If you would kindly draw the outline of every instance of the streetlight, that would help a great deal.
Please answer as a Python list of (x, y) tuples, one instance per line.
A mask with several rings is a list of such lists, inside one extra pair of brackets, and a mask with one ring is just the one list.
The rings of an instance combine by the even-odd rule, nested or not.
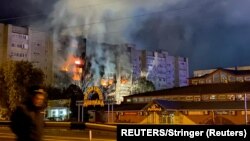
[(248, 115), (247, 111), (248, 113), (247, 108), (247, 100), (246, 91), (244, 97), (244, 102), (245, 106), (244, 104), (245, 108), (245, 123), (247, 126), (248, 122)]

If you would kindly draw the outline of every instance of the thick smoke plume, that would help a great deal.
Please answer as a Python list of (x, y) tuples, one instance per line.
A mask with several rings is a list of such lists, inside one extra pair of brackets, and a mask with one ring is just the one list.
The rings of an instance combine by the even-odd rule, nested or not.
[[(237, 1), (233, 0), (189, 0), (185, 1), (181, 0), (125, 0), (121, 1), (113, 0), (60, 0), (54, 6), (54, 10), (50, 16), (51, 22), (54, 32), (54, 39), (55, 43), (64, 35), (70, 35), (74, 38), (81, 36), (97, 43), (108, 43), (112, 44), (131, 43), (136, 44), (137, 47), (144, 49), (153, 50), (162, 49), (167, 51), (172, 55), (188, 57), (190, 64), (191, 72), (195, 69), (201, 69), (219, 67), (227, 67), (237, 65), (247, 65), (249, 59), (248, 50), (250, 31), (249, 20), (248, 15), (250, 2), (246, 0), (241, 0)], [(103, 49), (93, 49), (92, 51), (96, 56), (91, 59), (93, 71), (97, 80), (101, 77), (100, 71), (104, 65), (104, 74), (108, 72), (114, 72), (117, 65), (113, 62), (117, 61), (108, 51), (104, 53)], [(58, 57), (56, 62), (64, 62), (68, 55), (60, 57)], [(118, 59), (120, 64), (127, 64), (128, 59)], [(75, 51), (71, 44), (68, 49), (71, 53)], [(60, 44), (55, 45), (56, 49), (60, 48)], [(118, 51), (118, 54), (123, 54), (123, 52)], [(101, 45), (95, 45), (101, 47)]]

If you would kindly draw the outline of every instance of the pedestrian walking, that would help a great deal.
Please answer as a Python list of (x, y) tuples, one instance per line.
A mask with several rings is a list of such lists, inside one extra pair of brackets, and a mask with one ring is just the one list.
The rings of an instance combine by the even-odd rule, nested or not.
[(29, 90), (29, 94), (27, 99), (20, 105), (18, 106), (11, 116), (11, 129), (16, 136), (17, 140), (18, 141), (42, 141), (44, 122), (44, 118), (43, 111), (45, 107), (45, 103), (46, 95), (45, 91), (40, 87), (38, 86), (32, 86)]

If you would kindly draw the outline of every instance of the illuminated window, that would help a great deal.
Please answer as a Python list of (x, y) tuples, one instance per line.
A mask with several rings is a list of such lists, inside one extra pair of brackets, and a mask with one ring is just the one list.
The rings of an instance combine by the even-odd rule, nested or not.
[(210, 95), (210, 100), (216, 100), (216, 95)]
[(130, 98), (125, 101), (130, 102), (131, 102), (131, 99)]
[(240, 94), (236, 95), (236, 100), (241, 101), (245, 100), (244, 99), (244, 95)]
[(235, 95), (227, 95), (227, 99), (231, 101), (234, 101), (235, 99)]
[(225, 95), (219, 95), (218, 98), (220, 100), (226, 100), (227, 98), (227, 96)]
[(201, 101), (201, 97), (199, 96), (194, 96), (194, 101)]
[(223, 72), (221, 72), (221, 82), (226, 83), (228, 83), (227, 74)]
[(186, 99), (188, 101), (193, 101), (193, 96), (187, 96)]
[(197, 85), (198, 81), (196, 80), (192, 80), (192, 84), (195, 85)]

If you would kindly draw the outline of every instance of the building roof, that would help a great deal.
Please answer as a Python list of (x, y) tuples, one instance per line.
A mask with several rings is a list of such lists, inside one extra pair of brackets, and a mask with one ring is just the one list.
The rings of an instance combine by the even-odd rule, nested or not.
[[(194, 102), (176, 101), (158, 100), (156, 100), (152, 101), (158, 104), (165, 109), (183, 110), (189, 110), (191, 109), (196, 110), (194, 109), (202, 110), (200, 109), (209, 110), (209, 109), (212, 110), (212, 109), (219, 110), (226, 110), (224, 109), (231, 110), (244, 109), (245, 104), (244, 101), (212, 101), (206, 102), (202, 101), (198, 102)], [(247, 102), (248, 106), (250, 103), (250, 102)]]
[(159, 96), (178, 95), (186, 95), (190, 94), (194, 95), (207, 94), (213, 94), (232, 93), (237, 93), (250, 92), (250, 82), (236, 82), (234, 83), (224, 83), (210, 84), (196, 85), (192, 85), (183, 87), (179, 87), (170, 89), (167, 89), (149, 92), (127, 96), (125, 98), (133, 97), (148, 96)]
[[(244, 110), (245, 106), (244, 103), (245, 105), (244, 101), (212, 101), (206, 102), (202, 101), (198, 102), (177, 101), (160, 100), (158, 99), (156, 100), (154, 100), (148, 103), (140, 104), (126, 104), (114, 105), (114, 111), (138, 111), (145, 110), (145, 109), (153, 104), (157, 104), (161, 107), (166, 110)], [(248, 106), (250, 103), (250, 101), (248, 101), (247, 104)], [(107, 111), (107, 107), (103, 110)]]
[[(114, 105), (114, 109), (112, 110), (117, 111), (127, 111), (136, 110), (140, 110), (144, 108), (147, 104), (148, 103), (138, 103), (134, 104), (126, 104)], [(108, 109), (106, 105), (105, 104), (104, 110), (107, 111), (107, 109)], [(111, 111), (111, 108), (110, 109)]]
[(250, 70), (235, 70), (227, 69), (219, 68), (217, 69), (211, 73), (205, 74), (201, 76), (197, 77), (193, 77), (189, 79), (204, 78), (205, 78), (218, 71), (223, 71), (229, 73), (233, 75), (250, 75)]

